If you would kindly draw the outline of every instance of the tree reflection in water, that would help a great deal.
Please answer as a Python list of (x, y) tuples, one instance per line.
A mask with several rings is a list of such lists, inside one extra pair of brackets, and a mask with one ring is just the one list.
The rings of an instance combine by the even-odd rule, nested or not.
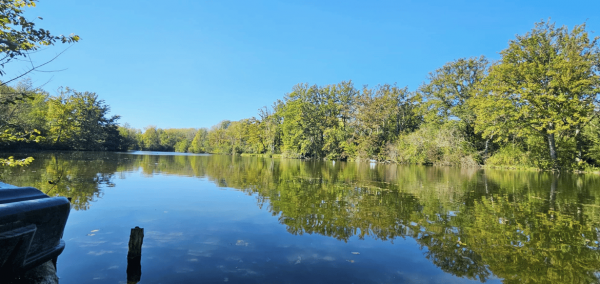
[(49, 194), (72, 197), (74, 210), (90, 210), (90, 203), (102, 197), (104, 187), (114, 186), (114, 178), (126, 178), (126, 173), (141, 170), (144, 175), (165, 174), (206, 178), (220, 186), (239, 190), (256, 197), (258, 206), (272, 212), (291, 234), (318, 234), (345, 241), (354, 236), (362, 239), (367, 237), (392, 242), (397, 238), (412, 238), (418, 242), (429, 260), (446, 272), (462, 277), (484, 281), (494, 275), (509, 283), (549, 282), (554, 283), (582, 283), (597, 282), (600, 268), (599, 238), (600, 202), (596, 188), (600, 188), (600, 178), (595, 175), (561, 174), (430, 167), (379, 165), (372, 170), (368, 164), (354, 163), (266, 159), (232, 156), (140, 155), (97, 152), (89, 153), (71, 152), (39, 154), (32, 165), (23, 169), (4, 169), (4, 182), (22, 186), (34, 186)]

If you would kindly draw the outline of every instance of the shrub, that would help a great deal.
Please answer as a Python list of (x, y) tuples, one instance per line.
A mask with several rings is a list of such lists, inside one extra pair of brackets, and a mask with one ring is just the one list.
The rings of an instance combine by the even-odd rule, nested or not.
[(400, 136), (396, 145), (396, 149), (388, 145), (384, 152), (390, 158), (394, 158), (398, 163), (409, 164), (423, 164), (446, 165), (471, 166), (478, 166), (480, 158), (473, 146), (467, 141), (464, 133), (460, 131), (456, 122), (451, 121), (442, 125), (424, 125), (418, 130), (414, 132)]

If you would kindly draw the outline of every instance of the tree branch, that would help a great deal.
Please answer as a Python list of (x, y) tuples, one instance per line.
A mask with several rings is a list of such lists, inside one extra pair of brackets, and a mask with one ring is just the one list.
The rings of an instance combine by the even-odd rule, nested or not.
[(57, 58), (69, 49), (72, 46), (69, 46), (69, 47), (62, 51), (54, 57), (48, 61), (44, 63), (37, 66), (32, 67), (32, 68), (20, 75), (0, 84), (0, 86), (4, 86), (11, 82), (16, 80), (37, 69), (38, 68), (48, 64), (55, 60)]

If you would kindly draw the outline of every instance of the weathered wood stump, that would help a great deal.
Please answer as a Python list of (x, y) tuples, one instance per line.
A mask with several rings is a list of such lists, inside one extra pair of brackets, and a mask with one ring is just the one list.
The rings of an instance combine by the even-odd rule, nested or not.
[(144, 229), (137, 226), (131, 229), (129, 244), (129, 248), (127, 258), (128, 262), (127, 267), (127, 283), (138, 283), (141, 278), (141, 253), (143, 241), (144, 233)]

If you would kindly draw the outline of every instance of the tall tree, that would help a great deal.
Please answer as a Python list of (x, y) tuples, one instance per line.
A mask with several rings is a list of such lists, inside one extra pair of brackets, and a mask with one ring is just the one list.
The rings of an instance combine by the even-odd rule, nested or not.
[(351, 116), (354, 110), (353, 105), (358, 93), (350, 80), (334, 85), (321, 86), (304, 84), (299, 84), (294, 87), (292, 92), (285, 97), (285, 104), (281, 111), (283, 122), (281, 127), (284, 152), (301, 157), (323, 157), (340, 158), (344, 147), (340, 147), (347, 137), (347, 126), (351, 121)]
[(209, 151), (208, 138), (208, 130), (204, 128), (200, 128), (196, 133), (189, 147), (189, 151), (193, 153), (204, 153)]
[(114, 140), (119, 140), (117, 121), (120, 117), (115, 115), (113, 116), (108, 116), (110, 109), (103, 101), (99, 99), (97, 94), (89, 92), (78, 92), (68, 88), (64, 88), (59, 96), (50, 98), (49, 102), (48, 117), (50, 128), (49, 134), (55, 146), (78, 150), (97, 150), (116, 149), (118, 146)]
[(160, 150), (160, 138), (156, 126), (147, 126), (142, 136), (143, 151), (144, 150)]
[(352, 155), (352, 151), (354, 138), (353, 127), (355, 119), (356, 107), (356, 102), (359, 95), (359, 91), (354, 86), (352, 81), (343, 81), (337, 84), (328, 85), (320, 88), (321, 92), (325, 94), (327, 104), (325, 120), (326, 122), (324, 133), (324, 144), (322, 148), (329, 159), (345, 159)]
[(555, 27), (554, 23), (542, 21), (536, 24), (533, 30), (510, 41), (509, 47), (501, 52), (502, 59), (491, 68), (488, 76), (484, 81), (482, 93), (476, 98), (477, 130), (487, 137), (496, 134), (511, 135), (540, 135), (546, 142), (549, 159), (554, 167), (558, 166), (557, 161), (559, 152), (557, 139), (576, 139), (582, 129), (592, 118), (594, 109), (598, 102), (598, 93), (600, 85), (600, 58), (598, 38), (591, 38), (585, 28), (585, 24), (577, 26), (570, 30), (566, 27)]
[(140, 130), (132, 128), (127, 122), (123, 126), (119, 126), (118, 129), (120, 141), (118, 146), (120, 150), (124, 150), (124, 151), (128, 150), (139, 149), (139, 145), (138, 136), (141, 136)]
[(372, 89), (365, 87), (357, 101), (357, 111), (356, 118), (357, 130), (360, 135), (359, 142), (362, 153), (359, 154), (365, 158), (372, 158), (376, 157), (387, 143), (393, 143), (401, 133), (413, 131), (420, 125), (421, 118), (418, 114), (416, 104), (417, 98), (405, 88), (401, 88), (396, 85), (385, 84)]
[[(83, 150), (106, 150), (107, 146), (118, 136), (117, 121), (120, 117), (117, 115), (109, 116), (110, 107), (105, 104), (104, 100), (99, 99), (97, 93), (85, 92), (78, 92), (71, 90), (72, 92), (68, 102), (72, 104), (75, 111), (72, 115), (75, 122), (76, 130), (76, 135), (73, 139), (72, 148)], [(115, 147), (111, 145), (110, 148), (114, 149)]]
[(262, 140), (262, 146), (266, 151), (270, 153), (274, 153), (279, 149), (281, 142), (281, 135), (282, 111), (284, 106), (284, 102), (278, 99), (271, 107), (272, 110), (269, 110), (266, 106), (259, 110), (259, 115), (260, 119), (259, 123), (259, 127), (262, 132), (261, 134), (256, 134), (261, 136)]
[(485, 78), (488, 62), (486, 58), (482, 56), (478, 58), (463, 58), (450, 62), (433, 72), (429, 74), (429, 82), (421, 86), (418, 91), (427, 101), (422, 105), (426, 108), (425, 113), (425, 119), (430, 122), (444, 122), (450, 119), (458, 119), (462, 122), (462, 126), (468, 137), (474, 136), (474, 125), (476, 116), (471, 106), (468, 102), (474, 96), (477, 91), (477, 85)]
[(307, 84), (299, 84), (294, 86), (292, 92), (286, 95), (285, 100), (285, 108), (282, 112), (283, 120), (282, 128), (283, 136), (284, 151), (292, 156), (307, 157), (320, 157), (323, 139), (323, 130), (321, 126), (323, 119), (321, 110), (322, 98), (319, 93), (319, 89), (317, 85), (310, 86)]
[[(47, 30), (35, 27), (35, 23), (26, 19), (23, 15), (26, 8), (35, 6), (36, 0), (4, 0), (0, 2), (0, 54), (0, 76), (7, 74), (4, 70), (5, 65), (15, 60), (29, 56), (29, 52), (34, 51), (43, 46), (52, 45), (58, 41), (65, 43), (70, 43), (79, 41), (79, 36), (75, 35), (65, 36), (57, 36), (53, 35)], [(0, 95), (0, 105), (13, 104), (17, 101), (30, 96), (32, 94), (25, 92), (2, 92)], [(50, 62), (48, 62), (35, 66), (24, 72), (11, 78), (5, 79), (0, 82), (0, 86), (5, 86), (9, 83), (22, 77), (41, 66)], [(15, 140), (21, 140), (25, 138), (9, 131), (3, 132), (0, 136), (0, 142)], [(29, 158), (23, 162), (19, 162), (12, 159), (4, 159), (0, 158), (0, 165), (10, 165), (25, 164), (33, 159)]]
[(47, 103), (46, 105), (47, 94), (41, 90), (33, 88), (30, 80), (22, 80), (16, 87), (0, 86), (0, 98), (4, 97), (4, 94), (11, 93), (23, 93), (27, 94), (27, 98), (0, 105), (0, 131), (7, 139), (0, 139), (0, 145), (6, 145), (12, 142), (25, 141), (33, 134), (43, 132), (47, 123), (46, 121)]
[(212, 127), (211, 128), (208, 134), (208, 138), (210, 147), (212, 152), (217, 153), (231, 153), (231, 145), (226, 133), (227, 129), (231, 124), (231, 121), (227, 120), (223, 120), (218, 124)]
[(60, 95), (50, 98), (48, 104), (48, 113), (47, 117), (49, 122), (49, 137), (53, 145), (60, 145), (68, 143), (75, 134), (75, 121), (73, 115), (74, 111), (74, 105), (69, 103), (69, 98), (67, 94), (61, 93)]

